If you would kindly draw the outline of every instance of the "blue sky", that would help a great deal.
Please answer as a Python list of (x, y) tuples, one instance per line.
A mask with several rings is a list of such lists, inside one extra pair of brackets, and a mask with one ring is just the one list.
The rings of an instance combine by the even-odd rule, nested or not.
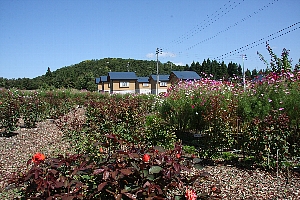
[(251, 69), (265, 69), (264, 63), (260, 61), (256, 51), (259, 51), (268, 61), (270, 57), (265, 47), (266, 40), (278, 56), (284, 47), (290, 50), (290, 56), (293, 60), (293, 65), (297, 64), (300, 57), (300, 0), (294, 0), (165, 0), (50, 0), (0, 0), (0, 77), (11, 78), (33, 78), (45, 74), (49, 66), (52, 71), (63, 67), (78, 63), (84, 60), (109, 58), (127, 58), (143, 60), (156, 60), (155, 52), (157, 47), (162, 48), (163, 53), (159, 57), (160, 62), (171, 62), (184, 65), (210, 58), (227, 63), (231, 61), (242, 64), (242, 54), (246, 54), (248, 59), (244, 61), (245, 68)]

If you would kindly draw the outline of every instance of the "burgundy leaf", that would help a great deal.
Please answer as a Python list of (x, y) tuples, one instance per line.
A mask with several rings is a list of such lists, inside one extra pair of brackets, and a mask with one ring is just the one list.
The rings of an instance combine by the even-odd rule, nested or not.
[(133, 173), (132, 172), (130, 169), (121, 169), (121, 171), (120, 169), (121, 173), (127, 176), (128, 176)]
[(106, 180), (109, 178), (110, 173), (107, 171), (106, 170), (103, 174), (103, 179)]
[(97, 175), (105, 171), (103, 170), (105, 169), (97, 169), (93, 171), (93, 175)]
[(145, 188), (151, 185), (149, 181), (147, 181), (143, 186), (143, 188)]
[(121, 200), (122, 198), (122, 194), (118, 194), (115, 198), (117, 200)]
[(128, 193), (122, 193), (131, 199), (134, 200), (136, 200), (136, 198), (134, 194)]
[(27, 168), (29, 165), (30, 164), (32, 163), (32, 159), (29, 159), (27, 162)]
[(176, 163), (173, 163), (173, 166), (176, 172), (179, 172), (180, 170), (180, 164)]
[(183, 166), (179, 167), (182, 169), (180, 170), (184, 170), (188, 172), (192, 172), (190, 171), (192, 170), (187, 167)]
[(98, 188), (98, 191), (101, 191), (107, 184), (107, 182), (102, 182), (104, 183), (99, 184), (97, 188)]
[(64, 183), (62, 182), (57, 181), (56, 183), (55, 181), (55, 188), (60, 188), (64, 186)]
[(136, 158), (140, 158), (140, 155), (136, 153), (129, 153), (129, 155), (128, 153), (129, 157), (135, 159)]
[(66, 196), (62, 196), (62, 200), (73, 200), (75, 198), (73, 196), (69, 196), (65, 195)]
[(105, 135), (107, 138), (112, 139), (116, 139), (116, 136), (114, 135)]
[(112, 178), (115, 179), (116, 179), (117, 174), (118, 176), (118, 171), (114, 171), (110, 172)]
[(49, 170), (49, 172), (53, 174), (54, 174), (54, 175), (58, 173), (58, 171), (54, 169)]

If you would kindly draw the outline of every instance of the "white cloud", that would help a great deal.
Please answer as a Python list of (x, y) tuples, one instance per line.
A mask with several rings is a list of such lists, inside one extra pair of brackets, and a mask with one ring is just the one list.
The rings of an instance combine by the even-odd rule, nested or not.
[(181, 62), (175, 62), (174, 64), (178, 66), (184, 66), (187, 65)]
[(146, 54), (146, 57), (149, 58), (154, 58), (155, 56), (155, 54), (153, 53), (150, 53)]
[(162, 54), (159, 54), (159, 57), (169, 57), (173, 58), (177, 56), (173, 53), (171, 52), (162, 52)]
[[(168, 57), (172, 58), (176, 57), (176, 54), (175, 54), (171, 52), (163, 52), (160, 54), (158, 54), (158, 57), (164, 57), (164, 58)], [(156, 56), (157, 55), (153, 53), (150, 53), (146, 54), (146, 57), (149, 58), (155, 58)]]

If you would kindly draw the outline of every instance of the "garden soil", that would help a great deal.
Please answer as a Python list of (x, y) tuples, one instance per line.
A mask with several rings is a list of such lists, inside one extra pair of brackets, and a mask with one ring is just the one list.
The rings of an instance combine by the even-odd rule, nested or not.
[[(296, 173), (290, 173), (288, 177), (286, 172), (279, 172), (278, 177), (276, 172), (269, 172), (259, 169), (248, 170), (222, 164), (215, 165), (207, 165), (200, 172), (195, 170), (195, 173), (200, 173), (204, 171), (210, 174), (207, 181), (200, 181), (195, 182), (194, 187), (198, 187), (201, 191), (213, 195), (219, 196), (223, 199), (286, 199), (293, 200), (300, 199), (300, 176)], [(62, 140), (63, 134), (58, 128), (53, 120), (47, 120), (38, 123), (36, 128), (29, 129), (25, 128), (21, 128), (10, 135), (2, 135), (0, 138), (0, 197), (7, 187), (7, 178), (14, 172), (27, 170), (26, 164), (36, 152), (40, 152), (46, 155), (46, 157), (51, 157), (62, 153), (60, 152), (68, 153), (70, 145)], [(84, 117), (84, 110), (79, 110), (77, 117), (81, 118)], [(4, 196), (8, 199), (13, 199), (14, 192), (9, 196)]]

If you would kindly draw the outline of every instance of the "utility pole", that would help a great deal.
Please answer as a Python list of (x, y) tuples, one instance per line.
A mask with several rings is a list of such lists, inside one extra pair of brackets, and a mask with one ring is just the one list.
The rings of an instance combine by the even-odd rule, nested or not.
[(244, 54), (240, 55), (242, 56), (243, 64), (243, 82), (244, 92), (246, 89), (245, 76), (244, 63), (244, 59), (247, 59), (247, 56)]
[(156, 91), (156, 95), (158, 95), (158, 91), (159, 81), (159, 67), (158, 54), (162, 54), (162, 49), (158, 48), (156, 49), (157, 61), (157, 80)]

